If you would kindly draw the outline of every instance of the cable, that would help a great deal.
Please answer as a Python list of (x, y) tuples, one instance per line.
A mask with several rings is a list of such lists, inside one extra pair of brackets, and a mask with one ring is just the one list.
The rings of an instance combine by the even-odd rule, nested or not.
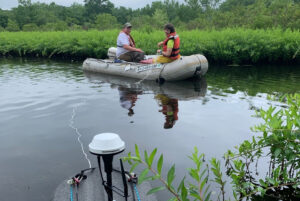
[(73, 201), (73, 194), (72, 185), (70, 185), (70, 201)]
[(137, 191), (136, 185), (137, 184), (133, 183), (135, 191), (136, 191), (136, 193), (138, 201), (141, 201), (138, 190)]
[[(74, 107), (73, 107), (71, 119), (69, 121), (69, 127), (70, 127), (75, 130), (76, 133), (78, 137), (77, 138), (78, 141), (81, 147), (82, 152), (88, 162), (89, 166), (90, 169), (91, 167), (91, 163), (84, 149), (83, 143), (82, 143), (80, 139), (82, 136), (78, 129), (74, 125), (74, 119), (76, 115), (76, 111), (78, 107), (79, 107), (81, 103), (76, 104)], [(83, 104), (87, 103), (86, 102), (86, 100), (84, 100)]]

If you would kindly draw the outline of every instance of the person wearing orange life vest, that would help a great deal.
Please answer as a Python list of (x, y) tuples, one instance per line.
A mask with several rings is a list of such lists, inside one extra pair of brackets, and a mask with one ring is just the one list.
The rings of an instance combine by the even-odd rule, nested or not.
[(171, 62), (180, 58), (180, 39), (178, 35), (176, 34), (174, 26), (171, 24), (166, 24), (164, 27), (164, 31), (166, 35), (166, 39), (165, 40), (158, 43), (157, 45), (158, 47), (163, 46), (163, 50), (157, 50), (157, 54), (158, 53), (162, 55), (155, 59), (153, 63), (167, 63)]

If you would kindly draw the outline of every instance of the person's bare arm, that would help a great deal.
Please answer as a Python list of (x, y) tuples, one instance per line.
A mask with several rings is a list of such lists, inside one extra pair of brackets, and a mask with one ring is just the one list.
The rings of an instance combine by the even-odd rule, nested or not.
[(167, 51), (163, 51), (162, 54), (164, 56), (169, 57), (171, 55), (172, 49), (173, 48), (167, 48)]
[(162, 41), (157, 44), (158, 48), (163, 45), (163, 41)]

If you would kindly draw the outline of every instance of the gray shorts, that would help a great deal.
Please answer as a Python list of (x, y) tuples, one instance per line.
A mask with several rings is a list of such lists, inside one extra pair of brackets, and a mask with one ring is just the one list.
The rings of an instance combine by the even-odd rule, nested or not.
[(127, 52), (123, 54), (121, 54), (118, 58), (118, 59), (123, 60), (130, 62), (141, 62), (139, 61), (144, 60), (144, 56), (145, 56), (144, 52), (129, 51), (131, 52)]

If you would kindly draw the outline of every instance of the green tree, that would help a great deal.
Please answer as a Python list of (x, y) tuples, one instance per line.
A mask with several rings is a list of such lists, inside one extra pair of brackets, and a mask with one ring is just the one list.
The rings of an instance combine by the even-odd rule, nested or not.
[(45, 31), (63, 31), (68, 29), (67, 23), (63, 21), (59, 21), (52, 23), (48, 23), (42, 26), (42, 30)]
[(220, 6), (220, 9), (224, 11), (229, 11), (233, 9), (234, 7), (239, 6), (248, 6), (253, 4), (258, 0), (228, 0), (224, 1)]
[(13, 32), (21, 30), (20, 29), (17, 23), (14, 21), (10, 19), (8, 19), (8, 23), (6, 29), (8, 31)]
[(0, 26), (4, 28), (7, 26), (8, 21), (8, 17), (0, 8)]
[(117, 18), (115, 16), (111, 16), (113, 15), (106, 13), (101, 14), (97, 15), (96, 20), (96, 27), (100, 30), (110, 29), (119, 28), (120, 26), (117, 21)]
[(30, 24), (25, 24), (22, 28), (23, 31), (29, 31), (27, 32), (34, 31), (38, 31), (39, 27), (34, 23), (28, 23)]
[(165, 11), (164, 11), (160, 9), (156, 9), (154, 14), (152, 18), (153, 18), (152, 25), (153, 23), (155, 27), (159, 29), (162, 29), (165, 24), (168, 23), (168, 17)]
[(32, 5), (32, 10), (34, 11), (32, 14), (33, 16), (29, 23), (34, 23), (38, 25), (39, 26), (44, 25), (48, 23), (54, 23), (60, 20), (59, 18), (58, 11), (60, 6), (58, 6), (54, 4), (49, 5), (38, 3), (36, 3)]
[(32, 5), (31, 0), (18, 0), (18, 4), (21, 6), (26, 7), (28, 7)]
[[(84, 23), (87, 19), (85, 15), (85, 7), (82, 5), (75, 3), (68, 7), (67, 10), (68, 17), (67, 19), (71, 19), (71, 23), (74, 24), (83, 25)], [(69, 21), (68, 23), (70, 23), (70, 20)]]
[(112, 15), (116, 17), (118, 22), (122, 24), (124, 24), (129, 21), (133, 14), (133, 10), (130, 8), (126, 8), (122, 6), (118, 8), (114, 8), (112, 11)]
[(112, 8), (113, 10), (114, 6), (109, 0), (84, 0), (85, 4), (86, 11), (86, 15), (93, 19), (95, 19), (96, 16), (101, 13), (112, 13)]
[(144, 27), (145, 26), (149, 26), (153, 27), (152, 22), (152, 18), (150, 16), (146, 15), (140, 15), (142, 16), (137, 16), (132, 18), (130, 21), (131, 23), (134, 27), (139, 29), (140, 28)]

